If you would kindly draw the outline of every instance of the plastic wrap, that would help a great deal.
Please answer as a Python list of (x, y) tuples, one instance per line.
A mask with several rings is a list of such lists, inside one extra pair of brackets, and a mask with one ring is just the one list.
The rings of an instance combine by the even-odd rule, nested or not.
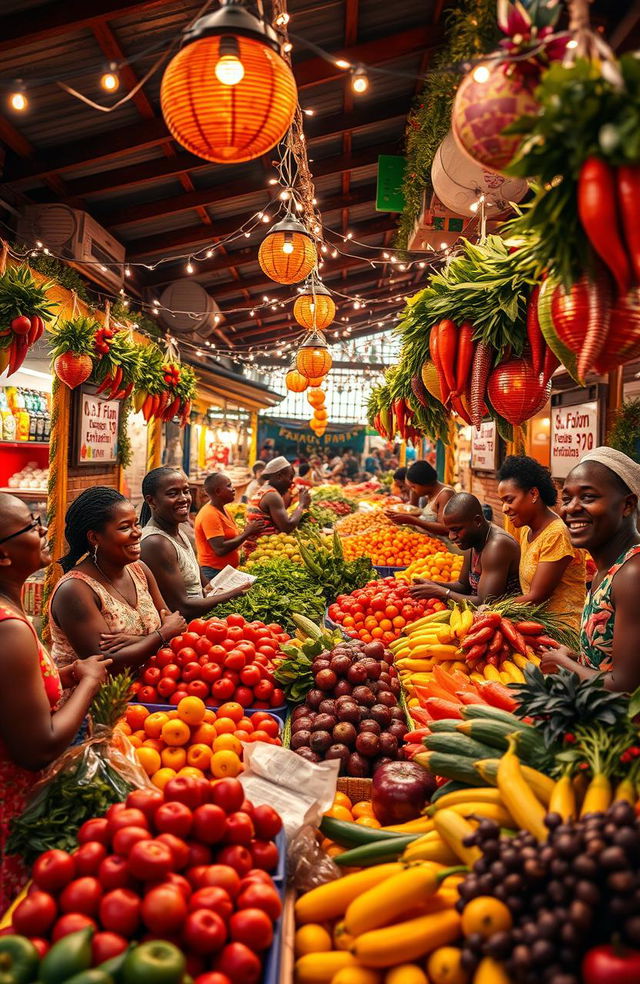
[(318, 886), (337, 879), (344, 873), (327, 854), (322, 851), (317, 841), (315, 828), (307, 825), (301, 828), (289, 845), (288, 858), (289, 880), (299, 893), (305, 893)]

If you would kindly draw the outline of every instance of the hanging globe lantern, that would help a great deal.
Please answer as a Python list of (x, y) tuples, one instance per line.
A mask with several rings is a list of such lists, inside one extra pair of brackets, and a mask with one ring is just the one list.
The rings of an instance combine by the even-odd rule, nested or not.
[(308, 388), (309, 384), (308, 380), (294, 367), (285, 374), (285, 387), (291, 392), (298, 393), (302, 393)]
[(323, 335), (317, 331), (309, 333), (296, 355), (296, 366), (300, 373), (309, 380), (311, 385), (317, 385), (316, 381), (318, 377), (325, 376), (332, 366), (332, 357), (328, 350), (327, 343)]
[(326, 379), (326, 374), (319, 377), (312, 377), (308, 379), (309, 388), (319, 389), (324, 383)]
[[(315, 408), (324, 406), (326, 398), (325, 394), (320, 388), (310, 388), (307, 394), (307, 400), (310, 405)], [(307, 381), (309, 388), (312, 385)]]
[(284, 284), (298, 283), (306, 277), (317, 263), (317, 254), (314, 241), (302, 223), (291, 215), (280, 222), (276, 223), (266, 235), (259, 249), (258, 258), (259, 264), (264, 273), (276, 282)]
[(293, 308), (293, 315), (298, 324), (310, 331), (314, 329), (324, 330), (333, 322), (336, 311), (336, 306), (328, 289), (322, 284), (317, 281), (310, 281), (304, 288), (303, 292), (296, 298)]
[(291, 124), (297, 104), (297, 89), (291, 69), (280, 53), (280, 44), (276, 33), (235, 0), (221, 0), (221, 9), (198, 19), (184, 37), (181, 49), (167, 65), (161, 84), (161, 108), (166, 123), (174, 139), (194, 155), (216, 163), (237, 163), (258, 158), (281, 140)]

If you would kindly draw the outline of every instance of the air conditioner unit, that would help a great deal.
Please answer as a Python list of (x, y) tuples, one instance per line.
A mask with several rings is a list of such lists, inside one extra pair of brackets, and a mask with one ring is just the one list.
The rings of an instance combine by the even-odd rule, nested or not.
[(61, 203), (30, 205), (22, 210), (18, 223), (17, 236), (30, 247), (40, 241), (55, 255), (104, 288), (115, 293), (122, 287), (124, 280), (125, 248), (85, 211), (78, 210)]
[[(471, 218), (457, 214), (446, 208), (434, 193), (428, 198), (424, 196), (422, 209), (414, 224), (407, 248), (412, 251), (433, 250), (437, 252), (454, 245), (461, 236), (473, 241), (479, 237), (479, 216)], [(488, 232), (495, 232), (499, 224), (494, 219), (486, 222)]]

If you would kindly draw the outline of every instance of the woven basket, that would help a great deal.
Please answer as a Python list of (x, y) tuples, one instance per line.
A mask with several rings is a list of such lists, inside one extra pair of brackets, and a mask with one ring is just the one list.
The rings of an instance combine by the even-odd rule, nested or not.
[(337, 790), (347, 795), (353, 804), (363, 801), (371, 801), (372, 780), (368, 778), (344, 777), (339, 777), (337, 781)]

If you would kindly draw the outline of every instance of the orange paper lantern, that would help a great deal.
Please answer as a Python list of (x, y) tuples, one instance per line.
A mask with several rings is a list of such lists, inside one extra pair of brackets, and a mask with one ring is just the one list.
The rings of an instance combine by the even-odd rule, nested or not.
[(308, 388), (309, 384), (308, 380), (295, 368), (291, 368), (286, 374), (285, 379), (286, 388), (291, 392), (299, 393), (303, 392)]
[(292, 217), (288, 218), (274, 225), (265, 237), (259, 249), (258, 260), (261, 268), (266, 275), (276, 282), (284, 284), (297, 283), (305, 278), (316, 264), (317, 254), (314, 241), (301, 222)]
[(307, 397), (308, 403), (313, 407), (319, 407), (324, 405), (326, 398), (325, 393), (321, 389), (315, 388), (310, 388)]
[(296, 366), (300, 373), (315, 384), (318, 377), (324, 376), (332, 367), (332, 358), (323, 335), (318, 331), (309, 333), (298, 352), (296, 358)]
[(326, 422), (328, 418), (328, 414), (326, 410), (322, 407), (316, 407), (314, 414), (314, 418), (318, 421), (322, 422)]
[(333, 322), (336, 311), (336, 306), (327, 288), (322, 284), (316, 282), (306, 285), (303, 292), (297, 298), (293, 307), (293, 316), (300, 325), (310, 331), (315, 329), (324, 330)]
[(258, 158), (281, 140), (291, 124), (297, 103), (297, 89), (291, 69), (281, 56), (278, 38), (274, 31), (247, 11), (241, 4), (223, 0), (220, 9), (199, 19), (185, 35), (183, 46), (167, 66), (161, 85), (161, 106), (165, 121), (173, 137), (190, 152), (206, 160), (218, 163), (236, 163)]
[(326, 379), (326, 375), (322, 375), (324, 376), (318, 377), (308, 378), (309, 388), (319, 389), (324, 383)]

